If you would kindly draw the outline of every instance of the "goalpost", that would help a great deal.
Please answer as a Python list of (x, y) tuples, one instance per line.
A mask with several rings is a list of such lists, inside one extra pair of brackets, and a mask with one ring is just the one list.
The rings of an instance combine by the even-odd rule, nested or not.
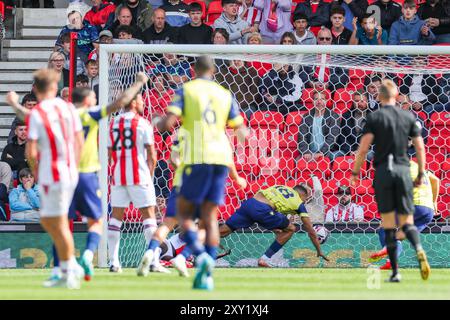
[[(424, 245), (430, 255), (430, 264), (435, 267), (450, 267), (449, 211), (450, 171), (450, 113), (432, 111), (445, 109), (449, 103), (450, 87), (450, 46), (366, 46), (196, 45), (101, 45), (99, 51), (100, 70), (99, 105), (106, 105), (132, 83), (137, 72), (144, 71), (152, 78), (144, 89), (145, 117), (151, 120), (154, 112), (162, 112), (174, 90), (182, 83), (194, 77), (191, 66), (197, 55), (210, 55), (215, 59), (217, 70), (215, 80), (232, 91), (251, 130), (250, 138), (244, 146), (238, 146), (232, 134), (229, 139), (235, 151), (237, 170), (249, 180), (249, 188), (244, 192), (239, 192), (231, 182), (227, 183), (226, 205), (220, 208), (220, 218), (223, 222), (237, 209), (242, 201), (250, 197), (261, 188), (277, 184), (295, 185), (304, 180), (315, 187), (316, 204), (308, 204), (314, 224), (323, 224), (332, 234), (322, 247), (332, 260), (328, 263), (316, 259), (314, 249), (298, 224), (299, 230), (274, 259), (274, 264), (283, 267), (363, 267), (368, 265), (367, 259), (370, 253), (380, 249), (376, 228), (380, 225), (372, 187), (373, 169), (369, 160), (361, 174), (361, 185), (353, 190), (352, 201), (361, 206), (364, 221), (342, 222), (338, 211), (328, 215), (332, 222), (325, 222), (326, 213), (341, 200), (336, 193), (338, 186), (347, 184), (352, 164), (352, 154), (357, 146), (355, 126), (361, 128), (368, 111), (377, 107), (376, 94), (379, 78), (391, 78), (401, 85), (401, 106), (411, 108), (424, 127), (427, 150), (427, 165), (443, 182), (436, 218), (422, 234)], [(256, 261), (273, 239), (273, 234), (256, 225), (246, 230), (239, 230), (220, 242), (226, 247), (232, 249), (232, 253), (218, 262), (219, 266), (247, 267), (256, 265)], [(122, 266), (135, 267), (146, 248), (138, 213), (131, 207), (127, 212), (122, 232), (120, 255)], [(98, 250), (98, 267), (107, 267), (107, 222), (110, 209), (108, 196), (109, 186), (107, 150), (108, 120), (102, 120), (100, 124), (99, 150), (102, 167), (100, 174), (103, 209), (105, 213), (104, 234)], [(332, 110), (323, 121), (324, 139), (319, 150), (309, 151), (322, 154), (307, 161), (299, 155), (305, 155), (311, 147), (308, 135), (307, 119), (317, 100), (316, 91), (321, 91), (327, 110)], [(158, 178), (159, 198), (157, 211), (164, 212), (164, 200), (171, 181), (170, 168), (166, 167)], [(159, 160), (164, 164), (170, 152), (171, 135), (155, 134)], [(400, 261), (402, 266), (416, 266), (409, 244), (404, 243), (404, 248)], [(358, 219), (359, 212), (351, 211), (352, 217)], [(363, 100), (359, 107), (352, 102)]]

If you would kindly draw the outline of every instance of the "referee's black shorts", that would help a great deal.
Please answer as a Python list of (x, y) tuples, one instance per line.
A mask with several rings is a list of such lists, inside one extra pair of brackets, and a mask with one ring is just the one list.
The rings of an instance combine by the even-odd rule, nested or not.
[(398, 214), (411, 214), (414, 212), (413, 193), (413, 183), (410, 172), (409, 166), (393, 164), (393, 170), (389, 171), (386, 164), (381, 164), (376, 169), (373, 184), (375, 191), (375, 196), (378, 207), (378, 211), (381, 213), (386, 213), (394, 211)]

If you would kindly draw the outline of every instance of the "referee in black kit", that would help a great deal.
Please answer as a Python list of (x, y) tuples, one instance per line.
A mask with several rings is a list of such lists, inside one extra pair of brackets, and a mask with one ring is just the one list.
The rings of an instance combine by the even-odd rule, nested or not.
[(373, 185), (375, 189), (375, 195), (378, 207), (382, 220), (382, 226), (385, 230), (385, 238), (387, 250), (392, 267), (392, 273), (388, 282), (400, 282), (401, 278), (398, 272), (396, 232), (397, 225), (396, 218), (398, 219), (398, 227), (402, 230), (416, 251), (421, 273), (422, 279), (426, 280), (430, 272), (430, 267), (420, 241), (418, 230), (414, 225), (413, 218), (414, 207), (413, 200), (413, 184), (411, 177), (407, 153), (409, 136), (411, 138), (416, 150), (419, 169), (417, 179), (413, 182), (416, 186), (422, 184), (425, 170), (425, 159), (424, 144), (421, 135), (421, 127), (410, 112), (401, 109), (395, 106), (398, 89), (394, 82), (384, 79), (379, 91), (379, 97), (382, 108), (368, 116), (367, 120), (356, 156), (351, 181), (354, 187), (358, 180), (361, 167), (373, 142), (375, 146), (375, 155), (374, 159), (375, 175)]

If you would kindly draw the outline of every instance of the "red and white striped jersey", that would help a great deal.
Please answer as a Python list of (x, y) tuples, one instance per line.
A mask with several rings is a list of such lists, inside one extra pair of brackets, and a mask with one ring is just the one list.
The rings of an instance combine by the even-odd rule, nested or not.
[[(244, 15), (242, 19), (248, 22), (250, 26), (252, 26), (256, 23), (258, 23), (258, 25), (261, 21), (262, 15), (261, 11), (252, 6), (250, 7), (248, 7), (248, 9)], [(240, 5), (238, 13), (240, 17), (244, 11), (244, 6), (241, 6)]]
[(38, 169), (39, 179), (39, 183), (43, 185), (48, 185), (56, 183), (65, 183), (76, 182), (78, 178), (78, 170), (75, 158), (75, 135), (82, 130), (81, 122), (77, 112), (72, 104), (66, 102), (59, 98), (54, 98), (41, 101), (31, 112), (28, 121), (28, 139), (37, 141), (39, 152), (39, 165)]
[(145, 145), (154, 145), (153, 129), (149, 122), (139, 115), (133, 112), (126, 112), (115, 117), (110, 126), (110, 132), (108, 142), (108, 146), (111, 150), (112, 169), (112, 185), (148, 185), (153, 183), (149, 168), (147, 162), (147, 154)]

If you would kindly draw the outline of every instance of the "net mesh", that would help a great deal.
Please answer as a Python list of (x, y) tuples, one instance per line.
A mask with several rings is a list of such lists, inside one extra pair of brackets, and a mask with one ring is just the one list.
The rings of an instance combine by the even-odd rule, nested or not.
[[(240, 191), (232, 181), (227, 181), (225, 204), (220, 207), (219, 220), (226, 221), (244, 201), (261, 189), (275, 184), (293, 186), (306, 181), (314, 190), (312, 198), (307, 207), (314, 224), (323, 224), (331, 234), (322, 249), (332, 258), (328, 263), (319, 260), (297, 217), (290, 217), (299, 230), (284, 248), (272, 258), (274, 265), (282, 267), (291, 266), (361, 267), (367, 265), (370, 253), (381, 248), (378, 238), (379, 216), (372, 186), (374, 171), (370, 152), (361, 172), (361, 184), (356, 188), (350, 188), (351, 196), (346, 198), (337, 194), (339, 186), (348, 186), (358, 141), (367, 115), (379, 108), (377, 93), (383, 79), (392, 79), (400, 87), (399, 106), (412, 112), (423, 127), (422, 134), (425, 139), (428, 169), (442, 180), (435, 216), (422, 235), (425, 247), (430, 251), (430, 265), (437, 267), (450, 267), (449, 215), (450, 165), (450, 111), (446, 113), (450, 91), (450, 55), (407, 55), (307, 54), (295, 55), (266, 53), (268, 54), (212, 54), (217, 68), (214, 80), (232, 92), (251, 131), (250, 137), (244, 145), (239, 145), (231, 129), (227, 131), (234, 153), (237, 170), (250, 183), (246, 191)], [(144, 116), (151, 121), (163, 114), (175, 90), (195, 76), (192, 66), (197, 55), (154, 54), (153, 53), (108, 53), (108, 93), (109, 103), (134, 82), (136, 72), (145, 71), (151, 79), (143, 91), (145, 109)], [(250, 228), (238, 231), (221, 241), (224, 247), (232, 249), (232, 253), (217, 262), (223, 266), (255, 266), (257, 260), (274, 239), (273, 233), (256, 224)], [(146, 247), (139, 212), (131, 206), (126, 212), (120, 247), (120, 258), (123, 266), (132, 267), (137, 265)], [(168, 162), (174, 133), (161, 134), (155, 131), (155, 141), (158, 154), (158, 166), (155, 175), (158, 218), (162, 219), (172, 180), (173, 169)], [(401, 260), (401, 266), (415, 266), (412, 250), (405, 242)], [(324, 108), (323, 116), (319, 121), (313, 114)], [(412, 147), (408, 151), (413, 160), (416, 153)], [(351, 203), (344, 206), (349, 197)]]

